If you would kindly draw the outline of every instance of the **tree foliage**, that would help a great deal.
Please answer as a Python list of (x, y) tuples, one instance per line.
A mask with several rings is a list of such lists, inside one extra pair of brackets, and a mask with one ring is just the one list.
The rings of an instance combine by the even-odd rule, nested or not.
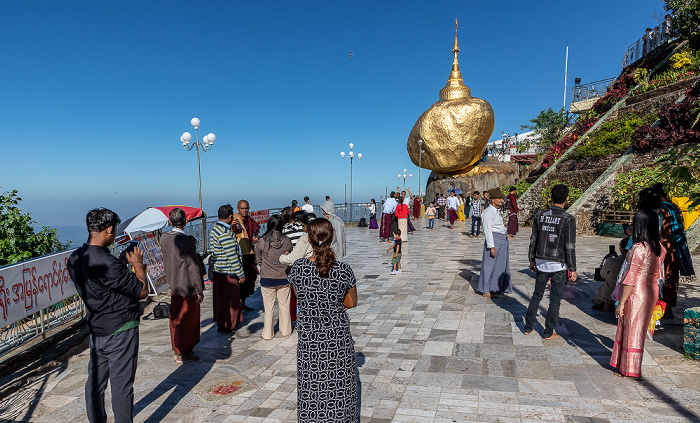
[(522, 129), (534, 130), (540, 136), (539, 147), (540, 151), (545, 151), (555, 144), (569, 125), (572, 120), (563, 108), (558, 111), (554, 111), (551, 107), (549, 109), (543, 110), (534, 118), (530, 120), (531, 124), (525, 125), (521, 125)]
[(695, 48), (700, 47), (700, 1), (696, 0), (665, 0), (665, 10), (671, 14), (671, 35), (680, 37), (689, 40), (691, 46)]
[(57, 232), (55, 228), (44, 227), (37, 233), (32, 225), (33, 221), (29, 215), (19, 208), (20, 199), (17, 190), (0, 194), (0, 266), (14, 263), (36, 257), (60, 251), (68, 248), (68, 244), (61, 243), (58, 238)]

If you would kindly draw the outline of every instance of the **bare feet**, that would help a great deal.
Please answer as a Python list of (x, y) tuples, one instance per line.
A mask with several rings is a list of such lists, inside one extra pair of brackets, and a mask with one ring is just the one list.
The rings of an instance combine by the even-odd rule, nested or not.
[(483, 293), (482, 296), (487, 298), (491, 298), (491, 294), (489, 293)]
[(546, 340), (552, 340), (556, 339), (561, 338), (561, 336), (554, 332), (549, 337), (543, 338)]

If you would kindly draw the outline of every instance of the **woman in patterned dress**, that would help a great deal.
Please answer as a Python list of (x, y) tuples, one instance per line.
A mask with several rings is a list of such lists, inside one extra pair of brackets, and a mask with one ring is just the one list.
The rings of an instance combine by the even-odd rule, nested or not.
[(288, 278), (296, 290), (299, 310), (297, 321), (298, 340), (297, 355), (298, 421), (302, 423), (313, 422), (358, 422), (356, 369), (354, 343), (351, 335), (349, 319), (345, 311), (344, 298), (349, 293), (353, 308), (357, 303), (356, 279), (349, 265), (335, 260), (335, 256), (330, 247), (333, 236), (333, 227), (327, 219), (315, 219), (308, 224), (307, 228), (309, 241), (313, 249), (313, 256), (295, 261)]

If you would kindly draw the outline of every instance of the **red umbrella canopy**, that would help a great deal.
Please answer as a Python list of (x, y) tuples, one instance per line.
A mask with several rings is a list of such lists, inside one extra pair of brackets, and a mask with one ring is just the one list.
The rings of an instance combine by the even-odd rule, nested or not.
[(169, 216), (169, 214), (173, 209), (178, 208), (182, 209), (185, 213), (188, 222), (189, 221), (201, 217), (206, 217), (206, 215), (202, 209), (198, 208), (179, 205), (171, 205), (173, 206), (168, 206), (152, 207), (161, 211), (162, 211), (165, 216)]
[(187, 221), (207, 216), (200, 208), (176, 205), (172, 206), (150, 207), (143, 212), (121, 223), (117, 229), (118, 238), (116, 243), (120, 244), (125, 242), (143, 232), (149, 232), (161, 229), (167, 226), (169, 221), (169, 213), (176, 208), (181, 208), (185, 213)]

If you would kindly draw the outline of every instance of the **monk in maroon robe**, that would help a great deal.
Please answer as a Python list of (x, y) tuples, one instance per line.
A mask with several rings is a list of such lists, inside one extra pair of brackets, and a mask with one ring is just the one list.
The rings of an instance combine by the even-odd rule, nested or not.
[(241, 296), (242, 308), (245, 312), (254, 310), (245, 304), (246, 298), (252, 295), (255, 290), (255, 283), (257, 278), (258, 272), (255, 259), (254, 245), (257, 241), (260, 229), (260, 225), (249, 215), (250, 204), (245, 200), (240, 200), (237, 205), (238, 213), (234, 213), (234, 221), (236, 236), (241, 249), (243, 260), (242, 264), (245, 275), (245, 280), (241, 288)]

